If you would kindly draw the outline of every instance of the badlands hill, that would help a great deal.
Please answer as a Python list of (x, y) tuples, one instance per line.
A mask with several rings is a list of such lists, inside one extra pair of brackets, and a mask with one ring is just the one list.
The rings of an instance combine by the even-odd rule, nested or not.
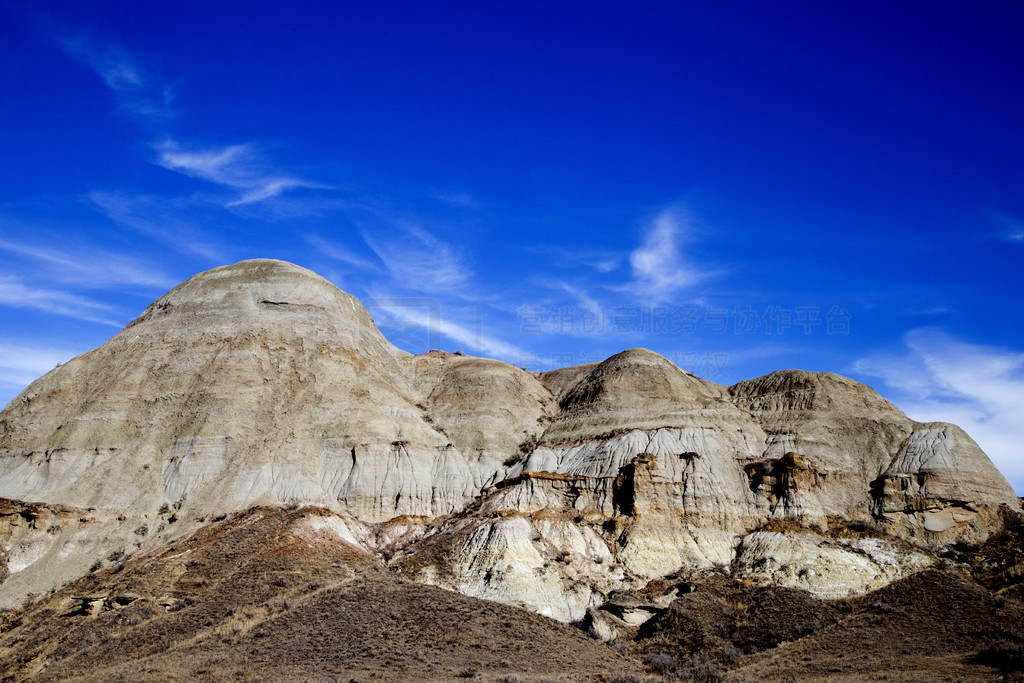
[[(281, 261), (253, 260), (199, 274), (160, 298), (112, 340), (39, 378), (0, 412), (0, 606), (12, 607), (36, 596), (34, 617), (89, 603), (84, 619), (119, 604), (114, 585), (120, 572), (142, 571), (186, 541), (195, 544), (240, 514), (285, 515), (317, 538), (288, 545), (284, 531), (273, 537), (295, 557), (333, 567), (351, 560), (388, 590), (407, 596), (423, 584), (513, 606), (579, 626), (607, 641), (628, 641), (668, 618), (700, 586), (748, 586), (741, 590), (793, 590), (818, 604), (845, 600), (948, 568), (950, 550), (1001, 538), (1020, 515), (1020, 503), (1009, 485), (969, 436), (951, 423), (915, 423), (868, 387), (835, 374), (788, 370), (725, 387), (691, 376), (653, 352), (632, 348), (599, 363), (535, 374), (494, 360), (442, 353), (409, 355), (384, 340), (361, 303), (310, 271)], [(163, 619), (185, 590), (176, 578), (125, 593), (127, 604), (149, 605), (140, 619)], [(440, 663), (416, 676), (455, 675)], [(324, 542), (350, 560), (317, 555)], [(30, 656), (41, 671), (53, 652)], [(314, 572), (302, 580), (336, 586)]]

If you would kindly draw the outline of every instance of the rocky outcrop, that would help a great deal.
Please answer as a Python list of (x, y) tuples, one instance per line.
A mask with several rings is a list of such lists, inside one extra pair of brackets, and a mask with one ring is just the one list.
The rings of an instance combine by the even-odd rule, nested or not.
[(979, 499), (998, 500), (1006, 495), (1002, 477), (974, 441), (957, 426), (944, 423), (916, 424), (911, 434), (887, 468), (871, 485), (874, 499), (874, 513), (912, 536), (923, 536), (933, 543), (940, 540), (954, 540), (983, 541), (998, 522), (993, 517), (996, 507), (977, 503)]
[(163, 505), (177, 506), (185, 517), (242, 508), (253, 503), (307, 502), (328, 506), (372, 522), (403, 514), (440, 515), (460, 509), (477, 493), (476, 472), (478, 453), (464, 454), (426, 420), (398, 351), (381, 336), (359, 302), (309, 271), (276, 261), (253, 261), (200, 274), (169, 292), (103, 347), (72, 360), (34, 383), (4, 410), (0, 436), (0, 495), (18, 499), (139, 512), (155, 512)]
[[(564, 621), (590, 620), (603, 633), (633, 626), (656, 609), (623, 607), (654, 581), (692, 571), (716, 570), (835, 596), (871, 589), (927, 565), (927, 548), (957, 540), (982, 540), (1000, 527), (1000, 508), (1020, 508), (1011, 488), (969, 437), (951, 424), (916, 424), (868, 387), (835, 374), (785, 371), (725, 387), (692, 376), (650, 350), (630, 349), (599, 363), (535, 374), (498, 361), (437, 352), (412, 356), (385, 341), (360, 303), (308, 270), (278, 261), (256, 259), (202, 273), (169, 292), (103, 347), (80, 356), (36, 381), (0, 413), (0, 496), (88, 517), (90, 523), (63, 523), (53, 530), (0, 527), (1, 601), (7, 604), (80, 575), (96, 562), (147, 551), (223, 515), (253, 505), (313, 504), (338, 514), (352, 543), (405, 575), (470, 595), (517, 604)], [(869, 523), (877, 539), (853, 542), (835, 537), (834, 529)], [(782, 520), (798, 531), (774, 532), (767, 526)]]
[(753, 580), (756, 584), (801, 588), (819, 597), (838, 598), (872, 590), (932, 565), (932, 559), (925, 554), (890, 540), (878, 539), (828, 539), (819, 534), (807, 533), (756, 532), (746, 536), (737, 555), (736, 573), (739, 578)]
[(409, 373), (422, 410), (422, 419), (448, 438), (459, 453), (468, 455), (474, 464), (472, 469), (474, 493), (495, 483), (509, 463), (517, 462), (537, 441), (547, 422), (557, 409), (554, 399), (534, 374), (498, 361), (432, 351), (426, 354), (402, 358), (402, 364)]

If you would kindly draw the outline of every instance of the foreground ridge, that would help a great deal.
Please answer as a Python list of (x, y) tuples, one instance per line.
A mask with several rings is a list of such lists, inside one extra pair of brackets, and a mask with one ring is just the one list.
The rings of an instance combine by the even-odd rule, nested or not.
[[(1008, 680), (1024, 666), (1024, 584), (1019, 568), (1024, 558), (1020, 518), (1007, 518), (1007, 529), (978, 548), (950, 547), (937, 564), (863, 596), (826, 600), (799, 589), (752, 585), (715, 570), (668, 577), (641, 591), (616, 591), (602, 611), (624, 622), (610, 648), (575, 628), (526, 611), (415, 583), (382, 568), (378, 557), (362, 549), (348, 519), (322, 508), (253, 507), (209, 522), (194, 533), (148, 552), (122, 558), (16, 610), (0, 611), (0, 676), (7, 680), (204, 680), (287, 681), (332, 680), (445, 681), (470, 679), (511, 683), (526, 681), (638, 681), (641, 673), (664, 675), (663, 680), (742, 680)], [(677, 597), (663, 599), (667, 588)]]

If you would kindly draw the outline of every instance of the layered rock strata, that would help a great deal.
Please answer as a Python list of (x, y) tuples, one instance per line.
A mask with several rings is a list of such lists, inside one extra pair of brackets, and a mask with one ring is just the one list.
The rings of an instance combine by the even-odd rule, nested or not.
[[(279, 261), (255, 260), (200, 273), (162, 297), (103, 347), (80, 356), (37, 380), (0, 413), (0, 497), (90, 517), (91, 523), (4, 524), (0, 509), (0, 601), (7, 604), (70, 579), (115, 555), (146, 551), (224, 514), (256, 504), (321, 506), (339, 515), (355, 544), (408, 576), (470, 595), (517, 604), (564, 621), (631, 624), (653, 610), (623, 607), (622, 591), (639, 591), (666, 577), (710, 569), (835, 596), (873, 589), (930, 563), (927, 549), (951, 541), (981, 541), (1000, 527), (1000, 509), (1020, 510), (1012, 489), (974, 442), (953, 424), (917, 424), (868, 387), (835, 374), (786, 370), (726, 387), (689, 375), (650, 350), (630, 349), (600, 363), (535, 374), (498, 361), (434, 352), (413, 357), (385, 341), (359, 302), (308, 270)], [(834, 532), (853, 526), (869, 531), (843, 540)]]

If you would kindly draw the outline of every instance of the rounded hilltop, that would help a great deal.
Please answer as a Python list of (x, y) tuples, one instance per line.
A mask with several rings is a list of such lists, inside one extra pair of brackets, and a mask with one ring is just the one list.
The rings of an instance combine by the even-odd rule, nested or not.
[(128, 327), (176, 313), (196, 315), (202, 313), (221, 315), (243, 314), (254, 316), (259, 313), (292, 313), (322, 311), (348, 318), (351, 323), (373, 327), (372, 318), (359, 301), (313, 271), (285, 261), (263, 258), (246, 260), (200, 273), (188, 279), (154, 302)]
[(756, 411), (836, 411), (849, 416), (869, 417), (879, 419), (906, 419), (903, 413), (869, 386), (832, 372), (818, 372), (791, 369), (775, 371), (764, 376), (739, 382), (728, 389), (734, 401), (745, 410)]
[(585, 434), (622, 431), (629, 429), (650, 429), (688, 424), (708, 410), (719, 411), (725, 391), (723, 387), (686, 373), (664, 357), (648, 349), (632, 348), (612, 356), (602, 362), (552, 373), (548, 385), (556, 392), (560, 410), (546, 436), (548, 440), (576, 440)]

